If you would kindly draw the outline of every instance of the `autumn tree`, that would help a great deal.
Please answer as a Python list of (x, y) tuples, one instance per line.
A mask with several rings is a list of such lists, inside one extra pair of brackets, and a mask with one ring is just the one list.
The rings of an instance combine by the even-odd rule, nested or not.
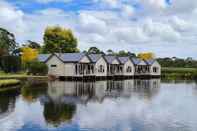
[(155, 57), (154, 53), (150, 52), (145, 52), (147, 53), (140, 53), (139, 52), (138, 57), (145, 60), (154, 59)]
[(58, 26), (51, 26), (53, 27), (48, 27), (45, 29), (44, 36), (44, 40), (43, 53), (53, 53), (58, 52), (65, 53), (78, 52), (79, 50), (77, 48), (77, 40), (70, 29), (66, 29)]
[(38, 55), (38, 53), (37, 49), (35, 49), (28, 47), (25, 47), (21, 48), (21, 53), (22, 51), (21, 56), (22, 61), (24, 64), (32, 61), (37, 59)]
[(11, 33), (6, 30), (7, 29), (0, 28), (0, 56), (12, 54), (13, 51), (17, 48), (18, 44), (16, 43), (14, 34)]

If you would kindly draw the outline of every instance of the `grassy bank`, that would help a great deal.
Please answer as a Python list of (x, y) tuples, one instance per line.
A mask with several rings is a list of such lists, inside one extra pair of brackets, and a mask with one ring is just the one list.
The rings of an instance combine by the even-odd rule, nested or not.
[(27, 74), (23, 72), (15, 73), (8, 73), (0, 72), (0, 80), (7, 79), (15, 79), (22, 80), (26, 80), (30, 78), (31, 79), (39, 79), (37, 80), (42, 79), (48, 80), (46, 79), (49, 77), (45, 76), (37, 76), (27, 75)]
[(14, 85), (20, 84), (20, 80), (13, 79), (9, 79), (7, 80), (0, 80), (0, 88), (11, 86), (15, 86)]
[(161, 74), (163, 78), (172, 79), (197, 79), (197, 68), (164, 68), (166, 67), (162, 68), (161, 73)]

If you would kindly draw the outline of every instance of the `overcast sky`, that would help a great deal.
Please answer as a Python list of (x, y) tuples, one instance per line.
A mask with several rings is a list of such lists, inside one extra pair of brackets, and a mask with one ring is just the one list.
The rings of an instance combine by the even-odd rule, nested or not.
[(91, 46), (95, 46), (105, 51), (108, 49), (119, 50), (127, 50), (135, 53), (149, 51), (154, 52), (159, 57), (171, 56), (184, 57), (193, 57), (197, 60), (197, 0), (0, 0), (0, 26), (14, 33), (18, 42), (23, 43), (27, 40), (37, 41), (42, 43), (42, 38), (44, 30), (47, 26), (56, 25), (72, 29), (79, 42), (79, 48), (82, 50), (86, 49)]

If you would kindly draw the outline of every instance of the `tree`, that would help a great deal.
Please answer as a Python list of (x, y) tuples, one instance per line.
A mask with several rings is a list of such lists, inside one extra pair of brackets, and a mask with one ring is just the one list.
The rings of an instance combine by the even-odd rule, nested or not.
[(56, 53), (54, 52), (64, 53), (79, 52), (79, 50), (77, 48), (77, 40), (70, 29), (68, 29), (62, 28), (58, 26), (53, 26), (55, 27), (48, 27), (45, 29), (44, 38), (44, 42), (43, 53)]
[(37, 59), (38, 55), (38, 53), (37, 49), (33, 49), (29, 47), (24, 47), (22, 48), (21, 49), (22, 53), (21, 58), (23, 63), (25, 64), (25, 63), (33, 61), (33, 60)]
[(117, 55), (118, 56), (128, 56), (128, 52), (123, 50), (122, 50), (118, 52)]
[(114, 51), (110, 49), (108, 49), (107, 52), (108, 55), (114, 55)]
[(145, 52), (147, 53), (140, 53), (139, 52), (138, 57), (145, 60), (154, 59), (155, 57), (154, 53), (150, 52)]
[(88, 53), (91, 54), (100, 54), (102, 52), (96, 47), (91, 47), (88, 49)]
[(18, 46), (15, 40), (15, 38), (14, 34), (13, 34), (2, 28), (0, 28), (0, 56), (7, 55), (11, 54), (16, 48)]

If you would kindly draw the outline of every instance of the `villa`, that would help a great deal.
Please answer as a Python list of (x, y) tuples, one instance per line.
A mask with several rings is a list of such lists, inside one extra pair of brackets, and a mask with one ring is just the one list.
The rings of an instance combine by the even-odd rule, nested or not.
[(111, 55), (96, 54), (76, 53), (57, 53), (53, 54), (40, 54), (38, 58), (39, 61), (47, 64), (49, 69), (48, 74), (48, 75), (52, 75), (57, 77), (59, 78), (74, 79), (72, 80), (86, 78), (90, 79), (101, 78), (115, 78), (146, 77), (144, 76), (151, 77), (159, 77), (161, 74), (161, 67), (159, 63), (154, 59), (150, 60), (142, 60), (138, 58), (122, 57), (118, 57)]

